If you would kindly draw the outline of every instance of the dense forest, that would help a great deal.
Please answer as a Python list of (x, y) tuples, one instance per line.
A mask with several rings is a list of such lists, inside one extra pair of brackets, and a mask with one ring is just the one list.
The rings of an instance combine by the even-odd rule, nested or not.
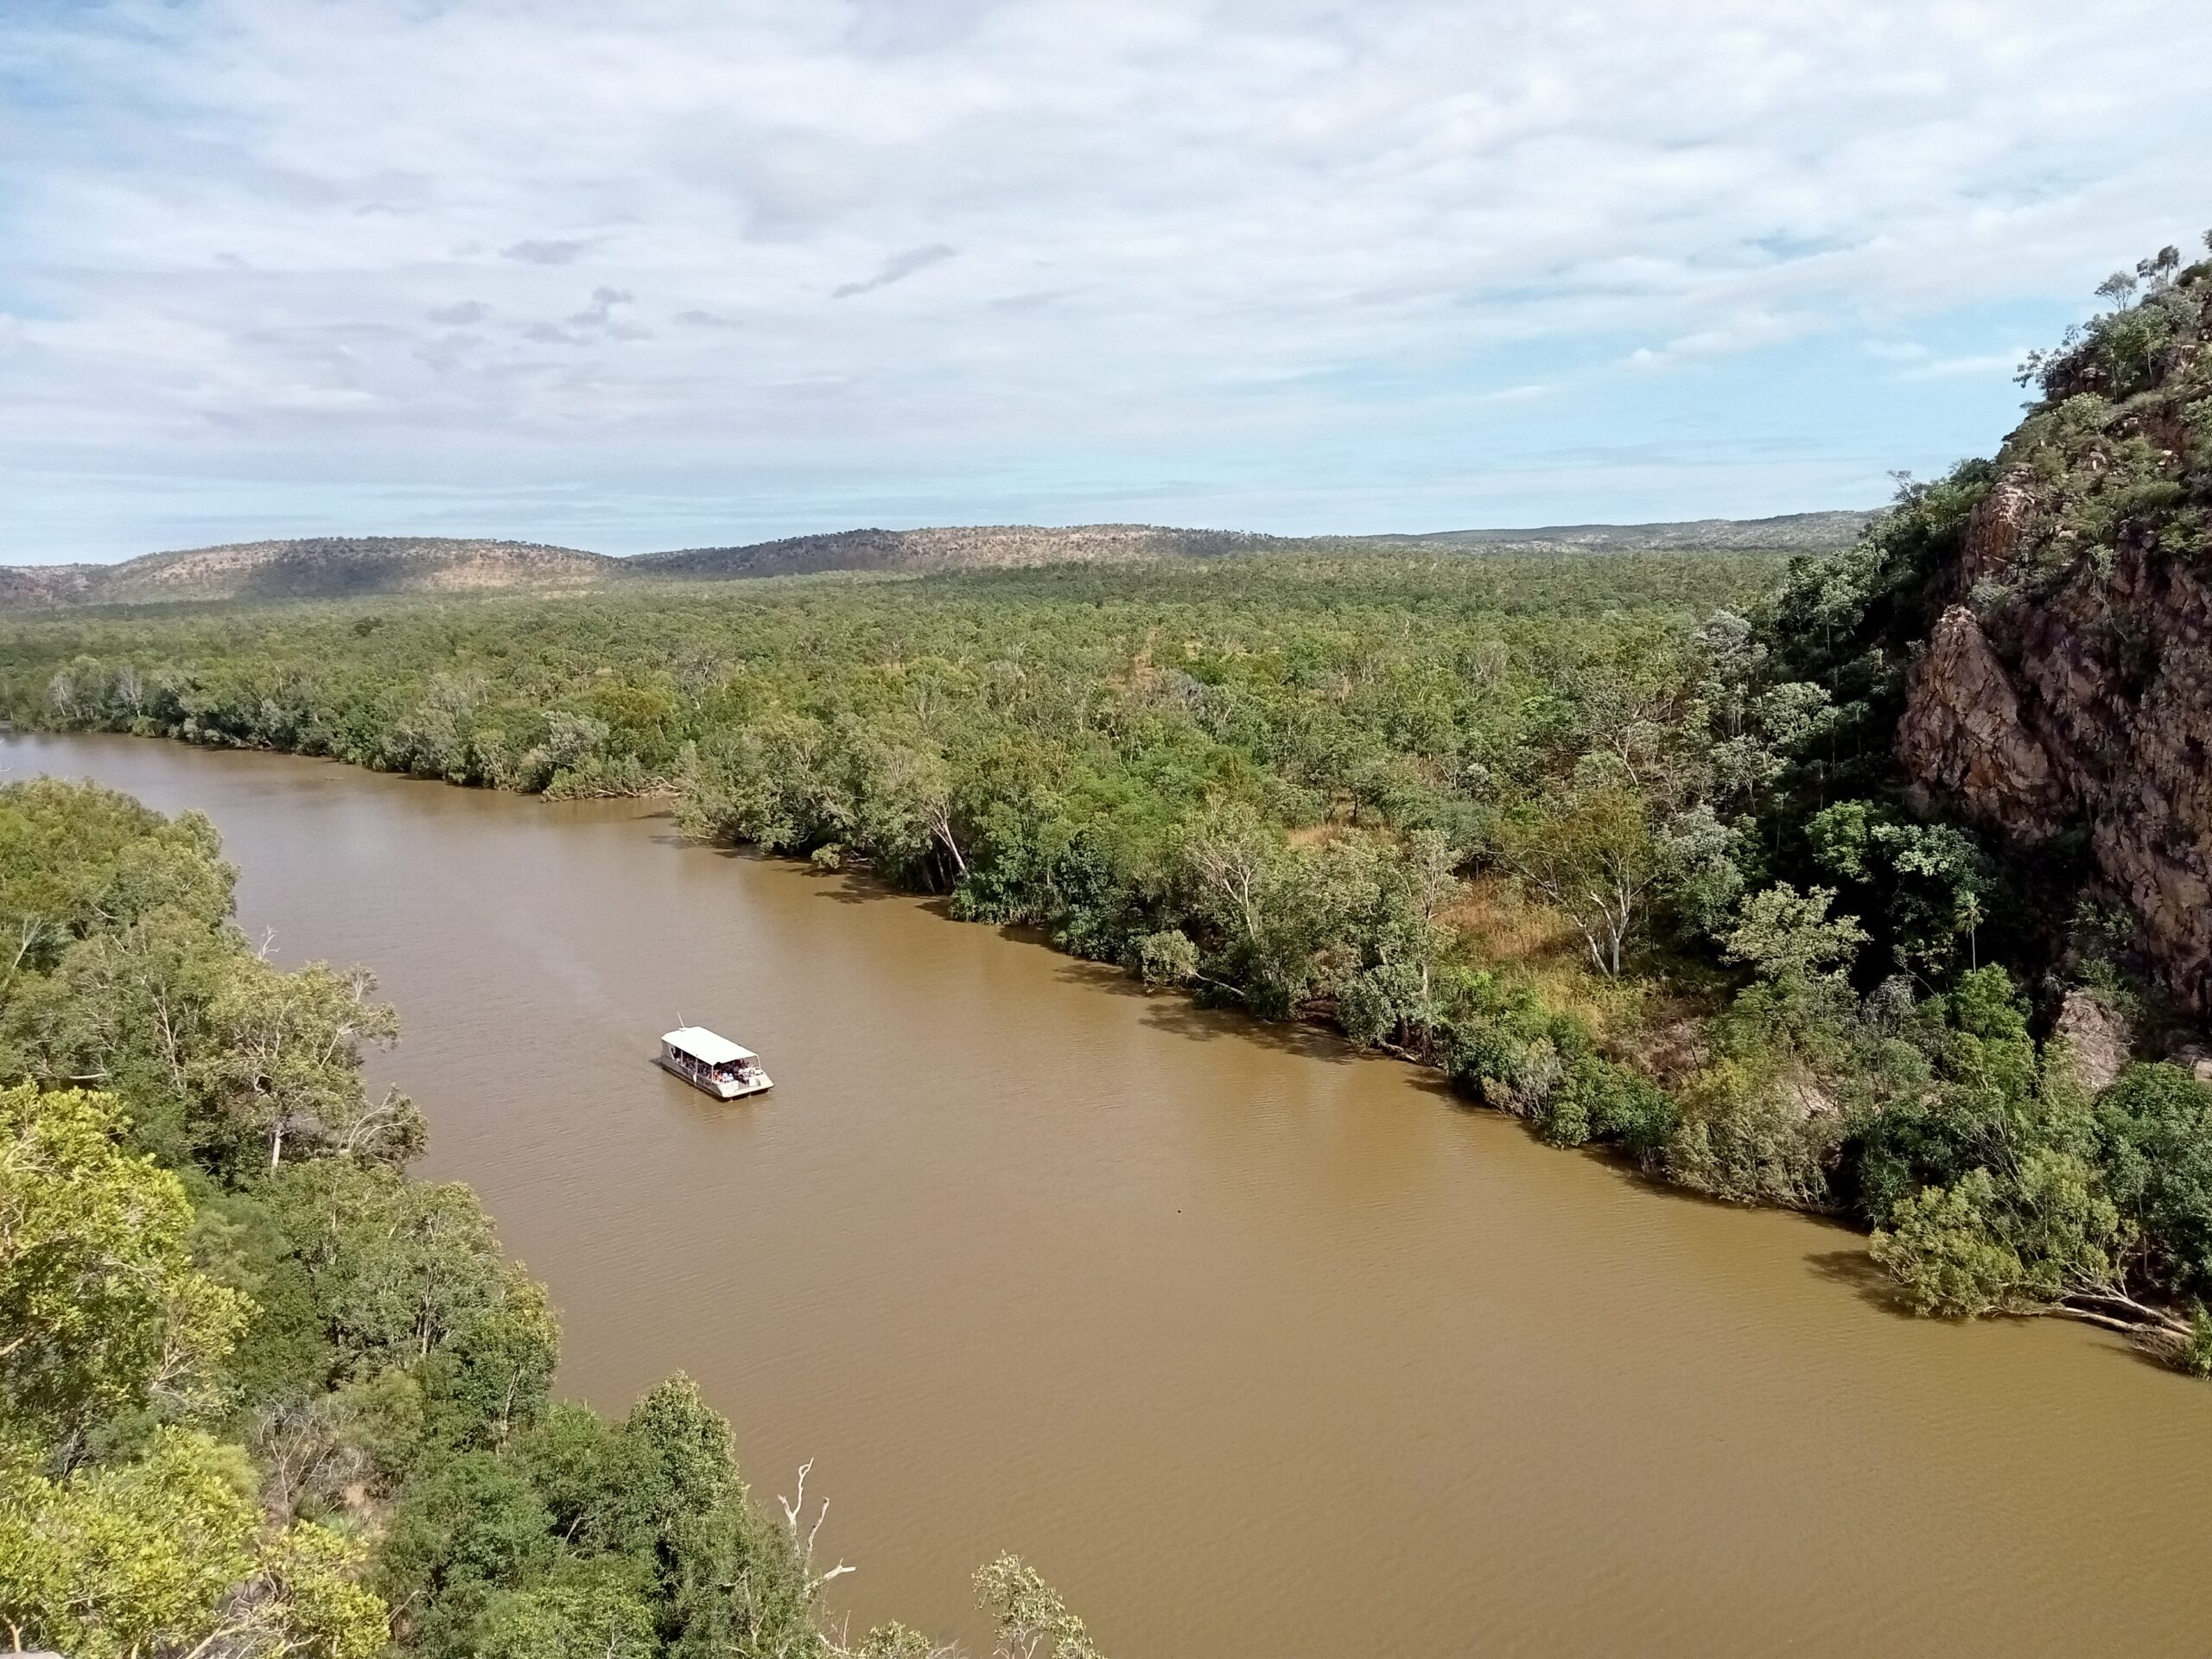
[[(1036, 931), (1171, 994), (1309, 1022), (1447, 1074), (1465, 1098), (1715, 1198), (1819, 1210), (1855, 1221), (1907, 1305), (1930, 1315), (2061, 1313), (2118, 1330), (2190, 1371), (2212, 1372), (2212, 1061), (2190, 1046), (2202, 1012), (2088, 826), (2055, 817), (2025, 836), (1900, 761), (1900, 721), (1931, 700), (1931, 632), (1974, 620), (2028, 639), (2050, 582), (2088, 583), (2097, 630), (2149, 684), (2156, 656), (2107, 581), (2116, 568), (2189, 573), (2212, 540), (2212, 389), (2203, 385), (2212, 270), (2168, 251), (2107, 287), (2112, 308), (2027, 372), (2037, 402), (2000, 455), (1912, 484), (1847, 552), (1262, 553), (1218, 561), (782, 581), (592, 594), (60, 613), (0, 623), (0, 699), (16, 722), (275, 749), (518, 792), (665, 796), (685, 830), (943, 895), (957, 918)], [(200, 1529), (225, 1565), (130, 1600), (234, 1623), (232, 1651), (366, 1651), (387, 1613), (403, 1646), (434, 1652), (830, 1652), (799, 1522), (763, 1520), (729, 1463), (728, 1432), (679, 1380), (616, 1422), (545, 1400), (555, 1337), (542, 1294), (503, 1260), (467, 1192), (404, 1179), (421, 1124), (405, 1101), (363, 1097), (353, 1051), (390, 1030), (365, 981), (318, 968), (282, 976), (244, 948), (206, 827), (162, 822), (99, 792), (32, 784), (6, 793), (0, 858), (17, 952), (0, 1018), (12, 1205), (130, 1219), (91, 1229), (20, 1222), (0, 1263), (0, 1362), (10, 1400), (7, 1601), (37, 1630), (98, 1631), (150, 1613), (83, 1608), (68, 1588), (110, 1528)], [(1007, 1626), (1086, 1652), (1082, 1629), (1010, 1558), (981, 1580)], [(1996, 576), (1963, 563), (2029, 495), (2046, 504), (2048, 553)], [(116, 1313), (86, 1323), (81, 1286), (113, 1280)], [(891, 1630), (869, 1651), (927, 1651), (922, 1637)]]
[[(232, 874), (203, 817), (168, 819), (97, 786), (37, 780), (0, 788), (0, 918), (11, 961), (0, 982), (0, 1616), (16, 1649), (54, 1649), (79, 1659), (365, 1659), (388, 1650), (458, 1659), (650, 1659), (650, 1656), (918, 1659), (946, 1650), (906, 1626), (884, 1625), (848, 1647), (822, 1600), (837, 1571), (810, 1559), (820, 1503), (797, 1483), (772, 1512), (755, 1503), (738, 1471), (728, 1427), (681, 1376), (654, 1388), (619, 1419), (549, 1397), (559, 1337), (543, 1289), (506, 1257), (469, 1187), (408, 1178), (424, 1126), (407, 1098), (364, 1091), (359, 1052), (397, 1031), (366, 974), (317, 964), (284, 972), (257, 955), (232, 920)], [(1001, 1557), (976, 1575), (1007, 1653), (1093, 1659), (1083, 1625), (1019, 1558)]]

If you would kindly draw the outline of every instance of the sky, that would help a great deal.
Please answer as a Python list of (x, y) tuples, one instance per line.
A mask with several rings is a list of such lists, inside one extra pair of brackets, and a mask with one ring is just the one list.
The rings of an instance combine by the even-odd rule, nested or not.
[(1847, 1), (1216, 0), (5, 0), (0, 6), (0, 561), (96, 559), (273, 535), (402, 533), (511, 536), (619, 553), (876, 524), (1137, 521), (1315, 534), (1748, 515), (1878, 504), (1899, 470), (1923, 476), (1993, 447), (2018, 415), (2018, 360), (2088, 313), (2105, 273), (2212, 226), (2212, 9), (2199, 0)]

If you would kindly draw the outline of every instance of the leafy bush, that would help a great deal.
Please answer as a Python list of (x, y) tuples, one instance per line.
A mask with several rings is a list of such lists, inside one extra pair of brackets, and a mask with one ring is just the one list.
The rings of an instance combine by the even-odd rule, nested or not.
[(1680, 1124), (1680, 1109), (1671, 1095), (1650, 1080), (1595, 1053), (1578, 1056), (1535, 1117), (1540, 1135), (1555, 1145), (1573, 1146), (1592, 1141), (1618, 1143), (1641, 1160), (1652, 1160), (1669, 1143)]
[(2199, 1295), (2212, 1294), (2212, 1089), (2176, 1065), (2137, 1064), (2099, 1098), (2095, 1113), (2096, 1154), (2114, 1202), (2140, 1223), (2158, 1278), (2179, 1290)]
[(1829, 1168), (1841, 1136), (1834, 1114), (1821, 1109), (1803, 1082), (1726, 1060), (1698, 1075), (1683, 1092), (1680, 1121), (1661, 1152), (1662, 1166), (1670, 1179), (1713, 1197), (1738, 1203), (1764, 1203), (1797, 1208), (1821, 1208), (1831, 1201)]

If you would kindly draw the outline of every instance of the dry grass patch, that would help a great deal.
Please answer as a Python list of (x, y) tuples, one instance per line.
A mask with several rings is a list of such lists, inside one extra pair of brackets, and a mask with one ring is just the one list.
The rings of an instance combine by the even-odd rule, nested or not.
[(1558, 911), (1531, 899), (1510, 877), (1492, 874), (1478, 875), (1467, 882), (1462, 900), (1440, 918), (1465, 937), (1477, 955), (1495, 965), (1514, 967), (1534, 976), (1561, 971), (1586, 974), (1587, 949), (1571, 920)]
[(1509, 970), (1530, 983), (1549, 1006), (1583, 1016), (1609, 1057), (1665, 1077), (1685, 1069), (1694, 1052), (1698, 1011), (1692, 1001), (1641, 976), (1612, 979), (1594, 970), (1582, 935), (1563, 912), (1531, 897), (1510, 876), (1490, 873), (1470, 880), (1462, 901), (1440, 918), (1459, 935), (1471, 958), (1484, 965)]
[(1529, 981), (1551, 1006), (1585, 1014), (1602, 1033), (1618, 1020), (1618, 989), (1592, 970), (1586, 945), (1569, 918), (1529, 897), (1511, 878), (1487, 874), (1470, 880), (1462, 900), (1439, 918), (1460, 936), (1471, 958), (1485, 965), (1509, 969)]

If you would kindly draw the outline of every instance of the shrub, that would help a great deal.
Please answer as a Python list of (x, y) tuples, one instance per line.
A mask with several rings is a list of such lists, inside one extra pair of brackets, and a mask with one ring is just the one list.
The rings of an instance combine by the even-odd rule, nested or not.
[(1837, 1120), (1829, 1114), (1808, 1110), (1783, 1078), (1761, 1075), (1737, 1063), (1725, 1063), (1700, 1076), (1684, 1100), (1681, 1118), (1665, 1144), (1662, 1161), (1668, 1177), (1682, 1185), (1733, 1203), (1769, 1203), (1793, 1208), (1820, 1208), (1831, 1201), (1827, 1167), (1841, 1137)]

